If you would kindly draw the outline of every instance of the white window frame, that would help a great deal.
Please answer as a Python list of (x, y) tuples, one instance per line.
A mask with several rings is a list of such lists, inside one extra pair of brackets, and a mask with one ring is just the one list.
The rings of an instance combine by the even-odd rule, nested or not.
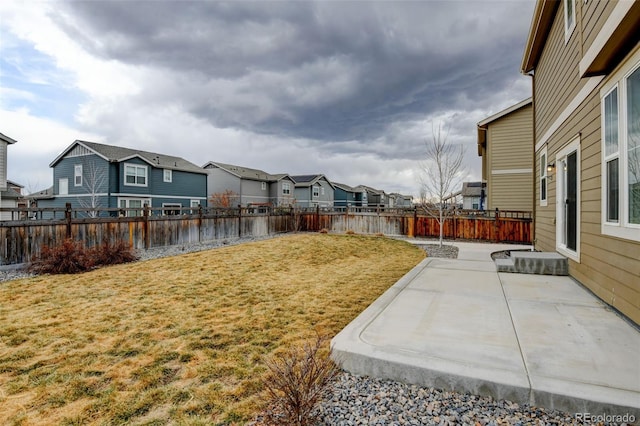
[(68, 183), (68, 178), (60, 178), (58, 182), (58, 195), (67, 195), (69, 194)]
[[(576, 15), (577, 17), (576, 8), (576, 0), (563, 0), (563, 6), (564, 10), (563, 14), (564, 16), (565, 38), (565, 44), (567, 44), (570, 39), (572, 34), (576, 27)], [(568, 13), (569, 8), (567, 7), (570, 3), (571, 5), (572, 14), (570, 17)], [(569, 18), (572, 18), (570, 23)]]
[(320, 187), (315, 185), (313, 186), (312, 187), (312, 197), (314, 198), (318, 198), (320, 193)]
[[(542, 207), (546, 207), (548, 204), (549, 188), (549, 174), (547, 168), (549, 161), (547, 153), (547, 145), (541, 150), (539, 157), (540, 164), (539, 193), (539, 205)], [(545, 185), (545, 193), (543, 199), (542, 188), (542, 183), (544, 179)], [(544, 156), (544, 161), (542, 160)]]
[(195, 208), (200, 207), (201, 203), (201, 201), (196, 199), (197, 200), (192, 199), (191, 201), (190, 199), (190, 207)]
[[(566, 146), (556, 153), (555, 159), (556, 203), (556, 250), (560, 253), (573, 260), (580, 263), (581, 225), (581, 167), (580, 136), (577, 136)], [(565, 185), (564, 178), (564, 172), (560, 170), (562, 161), (570, 154), (575, 151), (576, 153), (576, 182), (577, 186), (576, 191), (576, 250), (574, 251), (566, 247), (566, 244), (561, 241), (564, 234), (564, 215), (563, 215), (565, 200), (560, 195), (565, 191), (561, 188)]]
[(82, 186), (83, 167), (82, 164), (76, 164), (78, 165), (74, 165), (74, 186), (77, 187)]
[(285, 195), (290, 195), (290, 183), (288, 182), (283, 182), (282, 189), (282, 194)]
[(163, 169), (163, 182), (170, 183), (172, 182), (172, 170), (170, 169)]
[[(131, 163), (124, 163), (124, 185), (127, 186), (148, 187), (148, 166)], [(128, 175), (127, 170), (129, 168), (135, 168), (136, 172), (133, 176), (135, 177), (136, 183), (131, 183), (127, 182), (127, 177)], [(145, 183), (143, 184), (137, 183), (138, 174), (137, 170), (144, 170), (144, 175)]]
[(152, 204), (150, 198), (142, 198), (122, 197), (118, 197), (118, 208), (138, 208), (136, 207), (131, 207), (130, 204), (131, 201), (140, 201), (141, 206), (139, 211), (132, 211), (130, 210), (126, 212), (126, 217), (136, 217), (141, 216), (145, 206), (151, 206)]
[(263, 190), (263, 191), (267, 189), (267, 185), (266, 182), (262, 181), (264, 182), (261, 182), (261, 190)]
[[(629, 196), (628, 189), (629, 179), (628, 175), (629, 171), (627, 121), (627, 78), (640, 68), (640, 49), (617, 71), (611, 75), (600, 91), (601, 99), (601, 234), (629, 240), (640, 241), (640, 224), (629, 223)], [(618, 153), (606, 155), (605, 134), (606, 130), (604, 108), (604, 99), (617, 88), (618, 114)], [(607, 163), (618, 157), (618, 222), (607, 222)]]

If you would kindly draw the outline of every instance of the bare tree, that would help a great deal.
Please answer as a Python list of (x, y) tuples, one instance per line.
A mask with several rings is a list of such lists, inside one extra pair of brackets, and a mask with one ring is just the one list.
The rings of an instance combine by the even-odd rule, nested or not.
[(464, 155), (464, 146), (453, 144), (448, 140), (449, 131), (444, 132), (440, 123), (436, 129), (432, 124), (432, 141), (425, 140), (426, 150), (425, 161), (421, 164), (420, 183), (420, 204), (425, 212), (437, 220), (439, 227), (439, 242), (441, 247), (443, 243), (443, 231), (445, 218), (453, 211), (446, 207), (446, 201), (456, 188), (461, 186), (464, 173), (463, 159)]
[(82, 161), (82, 172), (81, 177), (83, 190), (89, 195), (81, 197), (78, 197), (78, 202), (82, 209), (86, 209), (88, 217), (97, 217), (98, 213), (96, 209), (102, 207), (100, 197), (101, 192), (104, 192), (107, 181), (106, 167), (98, 167), (95, 161)]
[(224, 192), (212, 193), (209, 197), (209, 202), (212, 207), (223, 208), (230, 208), (235, 206), (240, 203), (240, 199), (239, 194), (227, 188)]

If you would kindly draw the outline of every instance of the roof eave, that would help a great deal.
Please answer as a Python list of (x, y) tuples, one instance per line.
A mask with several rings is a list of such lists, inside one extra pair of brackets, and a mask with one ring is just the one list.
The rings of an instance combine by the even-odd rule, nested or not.
[(527, 74), (536, 68), (538, 62), (554, 19), (556, 11), (560, 3), (558, 0), (537, 0), (529, 32), (521, 65), (521, 73)]

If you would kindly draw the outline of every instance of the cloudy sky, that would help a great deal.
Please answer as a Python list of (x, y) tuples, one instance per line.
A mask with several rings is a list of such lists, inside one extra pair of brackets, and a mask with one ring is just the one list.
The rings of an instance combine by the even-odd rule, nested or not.
[(67, 2), (0, 2), (0, 132), (19, 141), (8, 148), (8, 177), (33, 191), (52, 185), (51, 161), (76, 138), (179, 156), (200, 165), (212, 160), (262, 169), (270, 173), (308, 174), (323, 173), (331, 180), (352, 185), (365, 184), (392, 192), (418, 195), (418, 176), (425, 140), (431, 138), (433, 125), (449, 127), (449, 141), (465, 145), (468, 180), (480, 179), (480, 162), (476, 148), (476, 122), (530, 96), (530, 79), (518, 72), (535, 0), (471, 1), (232, 1), (95, 1)]

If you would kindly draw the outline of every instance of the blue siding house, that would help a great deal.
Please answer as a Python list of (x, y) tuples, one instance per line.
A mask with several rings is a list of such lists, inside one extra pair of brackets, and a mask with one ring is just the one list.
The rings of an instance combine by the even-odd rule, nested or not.
[[(157, 213), (168, 214), (175, 214), (180, 207), (193, 207), (206, 204), (207, 196), (207, 174), (205, 170), (182, 158), (98, 143), (76, 140), (57, 157), (50, 165), (53, 169), (54, 180), (52, 198), (39, 200), (38, 207), (64, 207), (66, 203), (71, 203), (72, 208), (141, 208), (148, 206), (155, 208)], [(129, 215), (139, 214), (139, 211), (128, 211)]]
[(341, 207), (356, 206), (356, 190), (348, 185), (336, 182), (332, 182), (335, 188), (334, 191), (334, 206)]

